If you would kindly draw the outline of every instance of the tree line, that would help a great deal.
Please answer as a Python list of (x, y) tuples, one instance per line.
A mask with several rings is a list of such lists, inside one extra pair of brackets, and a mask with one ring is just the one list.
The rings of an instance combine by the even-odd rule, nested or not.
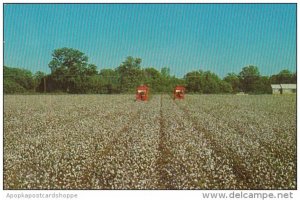
[(46, 92), (51, 93), (58, 92), (78, 94), (87, 94), (91, 93), (104, 94), (133, 93), (138, 85), (145, 84), (149, 86), (152, 93), (162, 93), (171, 92), (176, 85), (182, 85), (186, 87), (188, 93), (216, 94), (221, 93), (234, 93), (243, 92), (253, 94), (267, 94), (272, 92), (271, 84), (293, 83), (297, 82), (296, 74), (285, 69), (277, 74), (270, 76), (262, 76), (259, 71), (258, 67), (250, 65), (243, 68), (239, 74), (229, 73), (222, 79), (216, 74), (210, 71), (205, 71), (201, 70), (189, 72), (182, 78), (178, 78), (170, 75), (170, 68), (164, 67), (159, 71), (153, 67), (141, 68), (142, 59), (129, 56), (116, 69), (106, 68), (97, 71), (97, 66), (88, 62), (88, 57), (82, 52), (78, 50), (70, 48), (61, 48), (53, 51), (52, 56), (52, 60), (48, 63), (52, 73), (48, 74), (39, 71), (34, 74), (29, 70), (4, 66), (4, 94), (21, 93), (39, 93)]

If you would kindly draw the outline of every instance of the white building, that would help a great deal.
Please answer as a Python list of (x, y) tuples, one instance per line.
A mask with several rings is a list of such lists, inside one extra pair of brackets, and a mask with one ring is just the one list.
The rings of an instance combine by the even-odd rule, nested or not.
[(296, 84), (281, 84), (282, 92), (282, 94), (287, 94), (288, 92), (288, 94), (292, 93), (296, 93)]
[(275, 94), (291, 94), (296, 93), (296, 84), (271, 84), (272, 89), (272, 93)]

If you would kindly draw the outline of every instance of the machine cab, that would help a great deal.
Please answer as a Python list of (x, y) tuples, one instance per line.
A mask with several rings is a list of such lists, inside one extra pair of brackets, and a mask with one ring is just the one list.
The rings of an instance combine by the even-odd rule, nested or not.
[(185, 87), (181, 86), (176, 86), (174, 89), (174, 93), (173, 96), (174, 94), (174, 99), (184, 99), (185, 91)]
[(148, 99), (149, 88), (145, 85), (140, 85), (142, 86), (137, 87), (136, 94), (136, 100), (139, 101), (147, 101)]

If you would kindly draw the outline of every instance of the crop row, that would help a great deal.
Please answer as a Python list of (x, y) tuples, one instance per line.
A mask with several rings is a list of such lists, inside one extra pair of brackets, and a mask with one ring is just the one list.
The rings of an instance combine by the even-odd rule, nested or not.
[(4, 189), (11, 189), (296, 189), (296, 116), (295, 97), (291, 96), (280, 97), (270, 96), (188, 95), (184, 100), (173, 100), (167, 95), (153, 95), (149, 102), (135, 102), (131, 95), (57, 95), (21, 96), (4, 96)]

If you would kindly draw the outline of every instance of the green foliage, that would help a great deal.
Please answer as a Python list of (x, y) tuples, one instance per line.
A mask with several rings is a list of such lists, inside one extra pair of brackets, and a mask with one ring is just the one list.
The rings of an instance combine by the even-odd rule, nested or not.
[(139, 58), (134, 58), (130, 56), (126, 58), (126, 59), (116, 70), (117, 72), (120, 76), (119, 80), (120, 86), (120, 91), (123, 92), (134, 92), (136, 87), (141, 84), (144, 84), (142, 83), (143, 77), (143, 75), (140, 64), (141, 64), (142, 60)]
[(40, 71), (39, 71), (34, 74), (34, 75), (35, 91), (38, 92), (44, 92), (44, 77), (45, 79), (47, 75), (44, 73)]
[(52, 54), (52, 59), (49, 64), (51, 71), (51, 81), (56, 83), (56, 85), (60, 87), (56, 89), (66, 92), (75, 93), (88, 93), (91, 89), (90, 83), (86, 83), (87, 79), (86, 76), (92, 76), (97, 75), (97, 67), (92, 64), (88, 64), (88, 57), (83, 53), (78, 50), (70, 48), (61, 48), (55, 50)]
[(52, 73), (68, 72), (74, 74), (78, 74), (83, 73), (84, 69), (84, 67), (86, 67), (88, 61), (88, 57), (78, 50), (64, 47), (65, 48), (56, 49), (52, 54), (52, 60), (49, 64)]
[(203, 85), (202, 76), (203, 72), (201, 71), (191, 71), (193, 72), (188, 72), (184, 77), (185, 81), (187, 85), (187, 91), (193, 93), (203, 93)]
[(271, 94), (272, 92), (271, 84), (270, 81), (269, 77), (265, 76), (261, 76), (263, 77), (259, 77), (258, 81), (256, 81), (254, 87), (255, 87), (255, 91), (252, 93), (259, 94)]
[(232, 86), (228, 83), (220, 79), (216, 74), (209, 71), (205, 71), (199, 70), (200, 71), (196, 71), (190, 72), (185, 75), (185, 79), (187, 87), (187, 91), (189, 92), (196, 93), (213, 94), (220, 93), (228, 93), (232, 92)]
[(4, 82), (4, 93), (7, 94), (19, 93), (23, 93), (26, 92), (26, 89), (16, 82), (11, 79), (6, 79), (5, 77)]
[(238, 75), (234, 73), (228, 73), (223, 80), (214, 73), (210, 71), (203, 71), (201, 70), (189, 72), (182, 78), (177, 78), (171, 75), (171, 71), (169, 67), (164, 67), (159, 71), (153, 67), (141, 68), (142, 59), (129, 56), (116, 69), (104, 68), (98, 73), (96, 65), (88, 64), (88, 57), (83, 53), (78, 50), (70, 48), (61, 48), (53, 51), (52, 56), (52, 60), (48, 63), (52, 74), (46, 74), (39, 71), (32, 75), (31, 71), (17, 68), (11, 68), (4, 66), (4, 93), (41, 92), (65, 92), (79, 94), (93, 93), (102, 94), (129, 93), (134, 93), (137, 86), (144, 84), (150, 87), (151, 93), (172, 93), (175, 86), (179, 85), (186, 86), (187, 92), (190, 93), (216, 94), (221, 93), (237, 93), (241, 91), (253, 94), (267, 94), (273, 92), (269, 84), (292, 83), (297, 83), (297, 73), (292, 73), (288, 70), (283, 70), (278, 74), (269, 77), (260, 75), (258, 67), (254, 66), (245, 66)]
[(272, 84), (285, 84), (292, 83), (296, 84), (297, 80), (297, 78), (296, 73), (291, 73), (289, 70), (285, 69), (281, 71), (278, 74), (271, 76), (270, 81)]
[(117, 71), (112, 69), (102, 69), (99, 74), (99, 77), (97, 77), (98, 83), (99, 81), (100, 87), (98, 93), (111, 94), (116, 93), (120, 93), (120, 88), (119, 83), (120, 77)]
[(30, 92), (34, 90), (35, 84), (34, 79), (31, 72), (28, 70), (17, 68), (12, 68), (4, 66), (4, 72), (3, 70), (4, 78), (4, 93), (21, 93), (30, 91)]
[(222, 81), (219, 83), (220, 93), (233, 93), (233, 89), (231, 84), (225, 81)]
[(207, 72), (203, 72), (203, 83), (204, 87), (203, 89), (203, 93), (208, 94), (212, 94), (219, 93), (221, 92), (219, 87), (220, 81), (221, 81), (217, 75), (209, 71), (205, 71)]
[(160, 72), (154, 68), (152, 67), (148, 68), (143, 69), (143, 81), (147, 86), (151, 88), (151, 91), (157, 92), (161, 92), (162, 91), (161, 86), (162, 77)]
[(161, 69), (161, 73), (162, 77), (169, 78), (170, 76), (170, 68), (166, 67), (164, 67)]
[(239, 72), (240, 80), (242, 85), (242, 89), (244, 92), (251, 93), (255, 93), (256, 89), (255, 84), (256, 86), (258, 81), (259, 82), (260, 73), (259, 72), (258, 67), (250, 65), (251, 66), (244, 67), (240, 73)]
[(226, 77), (225, 76), (223, 80), (229, 84), (230, 84), (232, 88), (232, 92), (235, 93), (237, 93), (241, 91), (241, 84), (239, 76), (234, 73), (228, 73)]

